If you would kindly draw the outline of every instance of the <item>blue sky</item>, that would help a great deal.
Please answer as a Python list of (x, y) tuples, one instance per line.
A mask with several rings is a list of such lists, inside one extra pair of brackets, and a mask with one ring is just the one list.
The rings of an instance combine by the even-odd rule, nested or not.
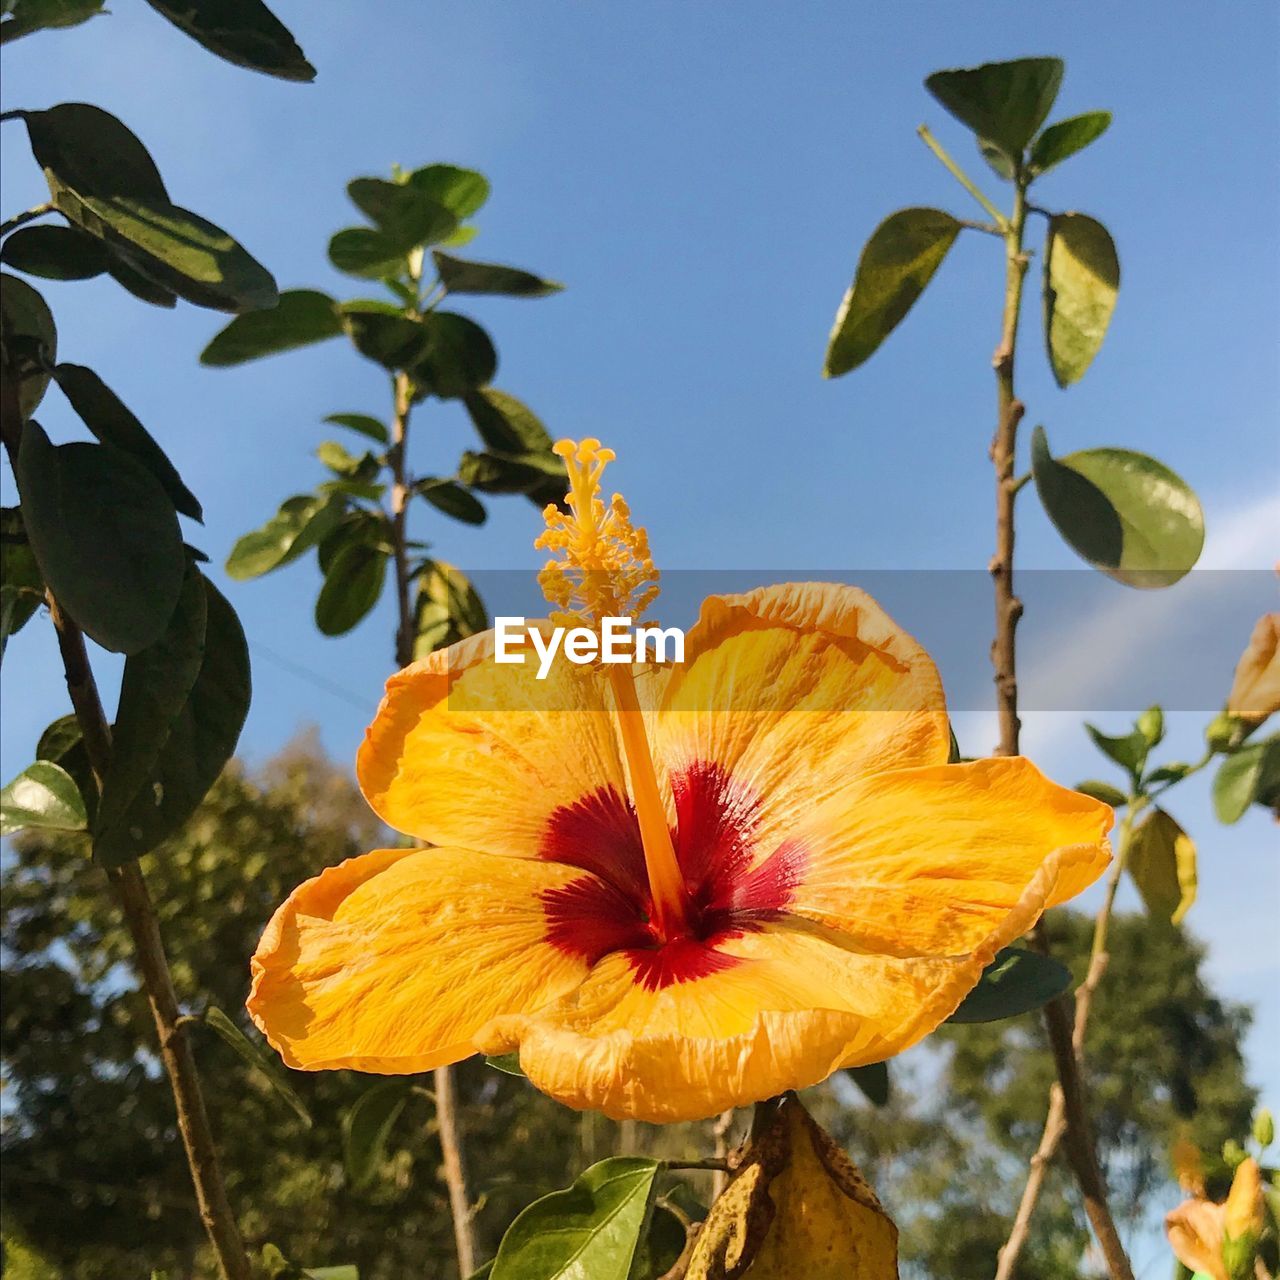
[[(1001, 299), (997, 242), (964, 236), (914, 313), (867, 367), (833, 384), (819, 376), (826, 334), (865, 237), (888, 211), (913, 203), (976, 212), (914, 135), (924, 119), (990, 192), (998, 192), (967, 136), (920, 87), (930, 70), (1022, 54), (1059, 53), (1068, 69), (1055, 117), (1102, 106), (1116, 115), (1110, 134), (1039, 187), (1043, 204), (1089, 211), (1113, 230), (1124, 270), (1119, 306), (1103, 352), (1081, 385), (1059, 392), (1042, 358), (1035, 287), (1025, 317), (1020, 384), (1030, 423), (1045, 422), (1057, 451), (1115, 442), (1157, 454), (1201, 493), (1209, 528), (1206, 565), (1265, 570), (1280, 546), (1278, 395), (1276, 9), (1271, 5), (1117, 4), (765, 3), (461, 0), (275, 5), (320, 71), (313, 87), (278, 83), (213, 60), (141, 4), (118, 0), (116, 13), (76, 30), (33, 37), (5, 50), (5, 108), (87, 99), (113, 110), (148, 143), (176, 199), (231, 229), (287, 286), (315, 285), (349, 297), (363, 290), (327, 268), (328, 235), (358, 219), (343, 193), (348, 178), (445, 159), (485, 170), (494, 186), (473, 256), (520, 264), (567, 282), (565, 294), (542, 302), (482, 300), (467, 309), (491, 328), (503, 356), (496, 384), (530, 402), (555, 434), (600, 434), (620, 452), (615, 475), (666, 568), (823, 571), (981, 569), (990, 553), (991, 355)], [(219, 565), (236, 537), (323, 476), (312, 455), (326, 412), (386, 409), (382, 376), (336, 343), (235, 371), (201, 370), (194, 359), (221, 319), (191, 307), (161, 313), (97, 282), (46, 288), (60, 321), (62, 358), (94, 365), (160, 439), (204, 502), (208, 525), (194, 537)], [(344, 640), (321, 639), (310, 622), (318, 575), (311, 561), (254, 583), (226, 586), (256, 647), (257, 694), (242, 746), (260, 759), (309, 721), (338, 756), (350, 756), (388, 670), (391, 618), (385, 607)], [(1280, 1102), (1280, 985), (1273, 926), (1280, 885), (1275, 832), (1259, 812), (1227, 831), (1214, 824), (1200, 786), (1176, 807), (1202, 847), (1202, 898), (1191, 918), (1226, 992), (1260, 1005), (1251, 1050), (1254, 1074)], [(1124, 588), (1103, 583), (1093, 609), (1022, 655), (1066, 680), (1174, 643), (1198, 599), (1187, 582), (1136, 623)], [(66, 708), (46, 622), (15, 639), (3, 671), (5, 775), (25, 764), (40, 728)], [(478, 532), (423, 514), (417, 531), (464, 568), (530, 567), (537, 514), (521, 499), (500, 499)], [(1028, 745), (1064, 781), (1097, 772), (1074, 715), (1031, 716)], [(470, 430), (455, 409), (426, 406), (415, 425), (418, 470), (449, 471)], [(20, 124), (0, 130), (6, 213), (43, 198)], [(1020, 563), (1041, 569), (1077, 567), (1028, 492), (1021, 503)], [(1184, 648), (1198, 680), (1225, 688), (1244, 633)], [(1170, 754), (1193, 757), (1209, 707), (1174, 718)], [(59, 439), (80, 430), (52, 393), (41, 421)], [(1275, 604), (1273, 588), (1258, 574), (1254, 615)], [(975, 709), (971, 751), (994, 738)], [(268, 650), (313, 673), (311, 681), (282, 668)]]

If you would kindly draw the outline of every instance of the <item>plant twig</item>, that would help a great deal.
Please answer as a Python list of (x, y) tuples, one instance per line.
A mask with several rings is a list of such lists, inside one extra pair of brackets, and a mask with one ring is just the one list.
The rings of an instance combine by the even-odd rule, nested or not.
[[(916, 131), (920, 138), (952, 175), (979, 204), (993, 221), (998, 234), (1007, 235), (1010, 230), (1010, 223), (1003, 213), (994, 205), (975, 183), (953, 159), (925, 125), (921, 124)], [(979, 224), (977, 229), (987, 229)]]
[(45, 202), (16, 215), (0, 224), (0, 238), (6, 235), (27, 223), (54, 211), (53, 203)]
[[(1006, 283), (1000, 340), (992, 360), (997, 382), (997, 423), (990, 454), (995, 472), (996, 548), (989, 567), (995, 595), (995, 637), (991, 647), (999, 721), (998, 755), (1018, 755), (1020, 748), (1016, 654), (1016, 629), (1023, 610), (1014, 585), (1015, 499), (1019, 485), (1014, 476), (1017, 430), (1025, 409), (1016, 396), (1014, 376), (1018, 328), (1028, 257), (1023, 244), (1027, 214), (1026, 177), (1019, 171), (1015, 176), (1015, 199), (1012, 217), (1006, 221)], [(1069, 1161), (1111, 1280), (1133, 1280), (1133, 1273), (1108, 1204), (1093, 1137), (1067, 1001), (1061, 997), (1045, 1006), (1046, 1026), (1058, 1080), (1062, 1127)], [(920, 134), (952, 172), (986, 206), (985, 200), (923, 128)], [(1037, 1197), (1051, 1153), (1043, 1140), (1031, 1172)], [(1032, 932), (1033, 942), (1046, 953), (1048, 945), (1041, 922)], [(1006, 1245), (1010, 1271), (1017, 1254)], [(1102, 977), (1099, 965), (1094, 983)]]

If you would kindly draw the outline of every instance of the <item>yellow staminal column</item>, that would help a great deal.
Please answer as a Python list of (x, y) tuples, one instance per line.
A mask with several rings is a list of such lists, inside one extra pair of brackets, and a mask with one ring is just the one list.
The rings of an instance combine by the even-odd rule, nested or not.
[[(559, 441), (554, 451), (564, 459), (569, 482), (568, 514), (552, 503), (544, 512), (547, 528), (534, 545), (553, 552), (539, 579), (549, 602), (559, 609), (553, 621), (599, 625), (603, 616), (630, 617), (637, 622), (658, 593), (658, 574), (653, 565), (644, 528), (633, 527), (626, 503), (616, 493), (607, 506), (600, 496), (600, 476), (615, 454), (590, 437), (580, 442)], [(687, 896), (669, 827), (630, 665), (610, 664), (607, 669), (640, 830), (654, 913), (653, 925), (664, 939), (680, 935), (687, 921)]]

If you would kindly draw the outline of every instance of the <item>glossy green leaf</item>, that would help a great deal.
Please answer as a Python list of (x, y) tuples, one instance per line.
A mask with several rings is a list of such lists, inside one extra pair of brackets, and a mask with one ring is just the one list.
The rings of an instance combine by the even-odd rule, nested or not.
[(488, 615), (483, 603), (470, 580), (458, 569), (444, 561), (428, 560), (417, 575), (417, 591), (414, 607), (415, 640), (414, 659), (418, 660), (437, 650), (485, 630), (488, 624)]
[(1, 11), (7, 14), (0, 39), (6, 42), (41, 30), (67, 28), (77, 26), (102, 13), (104, 9), (105, 0), (14, 0)]
[(44, 602), (45, 583), (25, 532), (20, 509), (16, 507), (0, 508), (0, 659), (2, 659), (9, 637), (21, 630)]
[(57, 333), (52, 314), (41, 294), (25, 281), (7, 273), (0, 273), (0, 312), (3, 322), (0, 328), (10, 367), (15, 368), (20, 379), (19, 400), (23, 418), (29, 417), (42, 400), (50, 379), (46, 369), (56, 361)]
[(1125, 792), (1105, 781), (1091, 779), (1076, 784), (1074, 790), (1098, 800), (1115, 808), (1122, 808), (1129, 802)]
[(985, 64), (972, 68), (942, 70), (925, 79), (926, 88), (944, 108), (981, 138), (997, 145), (1009, 156), (1018, 158), (1044, 121), (1056, 98), (1064, 70), (1062, 60), (1055, 58), (1029, 58)]
[(272, 309), (252, 312), (235, 318), (210, 341), (201, 354), (200, 362), (206, 366), (225, 367), (295, 349), (341, 335), (343, 328), (334, 300), (324, 293), (313, 290), (289, 290), (280, 294), (278, 305)]
[(446, 208), (461, 222), (475, 214), (488, 198), (491, 187), (486, 178), (477, 171), (446, 164), (431, 164), (413, 172), (406, 178), (409, 185)]
[(435, 477), (427, 477), (415, 484), (415, 490), (432, 505), (447, 515), (464, 523), (475, 525), (483, 524), (488, 516), (485, 507), (469, 490), (452, 481)]
[(356, 543), (342, 547), (330, 564), (315, 606), (315, 618), (318, 629), (325, 635), (334, 636), (345, 634), (358, 624), (376, 604), (382, 592), (388, 557), (384, 549), (363, 543)]
[(27, 124), (32, 150), (45, 172), (55, 206), (76, 225), (117, 249), (147, 278), (195, 304), (221, 310), (238, 311), (275, 306), (278, 295), (273, 277), (226, 232), (198, 215), (171, 203), (153, 161), (139, 140), (116, 117), (86, 103), (65, 103), (45, 111), (21, 113)]
[(1084, 729), (1096, 747), (1111, 760), (1127, 771), (1134, 781), (1139, 778), (1144, 767), (1150, 746), (1144, 734), (1136, 729), (1127, 735), (1113, 736), (1105, 734), (1093, 725), (1086, 722)]
[(1070, 971), (1055, 959), (1021, 948), (1006, 947), (1000, 950), (984, 971), (978, 983), (948, 1020), (955, 1023), (973, 1023), (999, 1021), (1038, 1009), (1067, 990), (1072, 980)]
[(354, 204), (375, 223), (381, 235), (383, 244), (395, 258), (401, 257), (417, 246), (438, 243), (450, 237), (457, 229), (458, 219), (450, 209), (424, 191), (407, 183), (390, 182), (379, 178), (358, 178), (348, 184), (347, 191)]
[(61, 767), (72, 777), (84, 802), (91, 828), (96, 815), (97, 799), (97, 784), (93, 775), (79, 722), (74, 714), (68, 714), (52, 722), (42, 733), (37, 745), (36, 760), (48, 761)]
[(1195, 844), (1174, 818), (1164, 810), (1155, 808), (1134, 832), (1129, 841), (1126, 865), (1149, 913), (1174, 924), (1180, 923), (1195, 900), (1197, 889), (1197, 853)]
[(839, 377), (865, 362), (906, 315), (938, 269), (962, 228), (958, 221), (943, 211), (927, 208), (909, 208), (894, 212), (877, 227), (862, 251), (854, 279), (839, 308), (829, 340), (824, 368), (824, 377)]
[(1032, 437), (1032, 468), (1037, 491), (1051, 521), (1074, 551), (1100, 571), (1134, 588), (1167, 587), (1182, 578), (1195, 565), (1205, 541), (1203, 515), (1197, 496), (1176, 473), (1147, 455), (1116, 448), (1088, 449), (1053, 459), (1043, 427), (1036, 427)]
[(328, 535), (343, 516), (344, 505), (329, 494), (294, 495), (284, 502), (275, 516), (259, 529), (240, 537), (224, 565), (228, 575), (237, 580), (251, 579), (292, 562)]
[(6, 238), (0, 248), (0, 262), (28, 274), (55, 280), (83, 280), (99, 275), (107, 270), (107, 252), (101, 242), (73, 227), (57, 225), (35, 225), (21, 228)]
[(427, 346), (428, 340), (423, 324), (402, 314), (395, 308), (386, 309), (363, 302), (342, 304), (342, 324), (353, 344), (362, 355), (392, 370), (405, 368), (415, 363)]
[(143, 425), (90, 368), (64, 363), (55, 367), (53, 377), (82, 421), (102, 443), (112, 445), (131, 454), (155, 476), (179, 512), (199, 521), (204, 518), (200, 504), (187, 487), (168, 457)]
[(497, 369), (497, 354), (486, 331), (473, 321), (456, 313), (436, 311), (425, 316), (422, 325), (426, 341), (422, 352), (410, 371), (421, 393), (434, 395), (440, 398), (460, 398), (490, 382)]
[(1103, 225), (1084, 214), (1070, 213), (1052, 217), (1045, 244), (1043, 281), (1045, 334), (1049, 358), (1057, 383), (1063, 388), (1080, 380), (1095, 357), (1106, 334), (1116, 302), (1120, 280), (1120, 269), (1114, 243)]
[(878, 1107), (887, 1105), (891, 1090), (888, 1063), (884, 1061), (857, 1067), (847, 1068), (846, 1073), (868, 1100)]
[(85, 803), (75, 782), (66, 770), (49, 761), (37, 760), (0, 790), (0, 836), (7, 836), (24, 829), (71, 831), (85, 831), (87, 824)]
[(1029, 157), (1029, 169), (1034, 173), (1044, 173), (1085, 148), (1102, 136), (1110, 125), (1112, 117), (1109, 111), (1094, 111), (1071, 117), (1055, 123), (1042, 131), (1032, 144)]
[(59, 602), (88, 635), (106, 649), (133, 655), (159, 639), (166, 629), (181, 589), (186, 560), (174, 505), (154, 475), (132, 455), (111, 445), (78, 442), (54, 447), (37, 423), (29, 420), (23, 431), (16, 472), (28, 537), (44, 577)]
[(340, 413), (326, 416), (324, 422), (341, 426), (354, 431), (380, 443), (388, 443), (390, 438), (386, 425), (378, 419), (369, 415), (352, 413)]
[(153, 8), (206, 49), (231, 63), (287, 80), (308, 82), (314, 80), (316, 73), (292, 35), (260, 0), (147, 0)]
[(541, 421), (531, 409), (512, 395), (487, 386), (463, 396), (463, 402), (478, 433), (486, 446), (501, 453), (514, 454), (527, 452), (544, 454), (554, 457), (551, 451), (554, 441)]
[(410, 1097), (409, 1086), (398, 1080), (389, 1080), (374, 1085), (357, 1100), (343, 1118), (343, 1151), (346, 1176), (352, 1188), (361, 1189), (369, 1185), (385, 1160), (390, 1131)]
[(242, 1032), (233, 1020), (217, 1006), (208, 1006), (201, 1020), (228, 1044), (247, 1065), (265, 1079), (273, 1091), (303, 1123), (307, 1128), (311, 1128), (313, 1122), (306, 1105), (283, 1077), (274, 1059)]
[(462, 260), (434, 249), (433, 256), (440, 281), (450, 293), (473, 294), (492, 294), (530, 298), (545, 297), (563, 290), (563, 285), (523, 270), (503, 265)]
[(647, 1220), (659, 1163), (653, 1160), (631, 1157), (616, 1157), (595, 1164), (582, 1173), (568, 1189), (550, 1194), (528, 1206), (514, 1221), (502, 1240), (491, 1274), (491, 1280), (617, 1280), (627, 1280), (640, 1236)]
[(505, 1074), (524, 1078), (525, 1074), (519, 1065), (519, 1052), (513, 1052), (508, 1054), (496, 1055), (486, 1055), (485, 1064)]
[(1212, 788), (1212, 796), (1215, 813), (1220, 822), (1228, 825), (1237, 822), (1254, 802), (1275, 807), (1280, 800), (1280, 735), (1247, 745), (1225, 759), (1215, 775)]
[[(94, 855), (103, 865), (114, 866), (147, 852), (180, 829), (190, 819), (234, 752), (251, 700), (251, 674), (246, 639), (234, 610), (208, 580), (192, 566), (172, 625), (163, 640), (126, 660), (114, 733), (112, 759), (94, 827)], [(202, 602), (205, 625), (201, 634), (199, 627)]]

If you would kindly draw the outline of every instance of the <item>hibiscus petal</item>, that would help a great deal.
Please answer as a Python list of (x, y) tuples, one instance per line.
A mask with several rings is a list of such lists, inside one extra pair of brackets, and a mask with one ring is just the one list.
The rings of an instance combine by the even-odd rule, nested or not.
[(485, 632), (438, 652), (394, 675), (357, 756), (357, 775), (370, 806), (391, 826), (434, 844), (459, 846), (507, 855), (537, 856), (551, 813), (607, 788), (626, 791), (621, 755), (604, 681), (596, 673), (557, 660), (544, 680), (537, 680), (538, 663), (499, 664), (494, 661), (493, 632)]
[(847, 778), (843, 792), (809, 817), (792, 835), (805, 850), (805, 869), (787, 910), (839, 931), (869, 950), (894, 955), (956, 955), (976, 949), (1024, 901), (1030, 886), (1044, 878), (1042, 908), (1072, 899), (1099, 876), (1111, 857), (1106, 834), (1114, 821), (1111, 807), (1049, 781), (1028, 759), (1013, 757)]
[(759, 847), (764, 853), (776, 846), (811, 808), (844, 790), (851, 776), (904, 767), (946, 763), (949, 746), (949, 729), (939, 675), (925, 651), (860, 590), (835, 584), (787, 584), (704, 601), (700, 619), (686, 637), (685, 660), (655, 692), (650, 737), (669, 774), (714, 764), (760, 802)]
[(542, 894), (583, 878), (582, 870), (443, 847), (430, 850), (380, 850), (347, 861), (302, 884), (278, 910), (265, 931), (252, 962), (253, 982), (247, 1006), (253, 1019), (289, 1066), (304, 1069), (346, 1068), (388, 1074), (412, 1073), (460, 1060), (476, 1052), (475, 1032), (495, 1015), (534, 1010), (572, 990), (587, 973), (584, 960), (549, 943)]

